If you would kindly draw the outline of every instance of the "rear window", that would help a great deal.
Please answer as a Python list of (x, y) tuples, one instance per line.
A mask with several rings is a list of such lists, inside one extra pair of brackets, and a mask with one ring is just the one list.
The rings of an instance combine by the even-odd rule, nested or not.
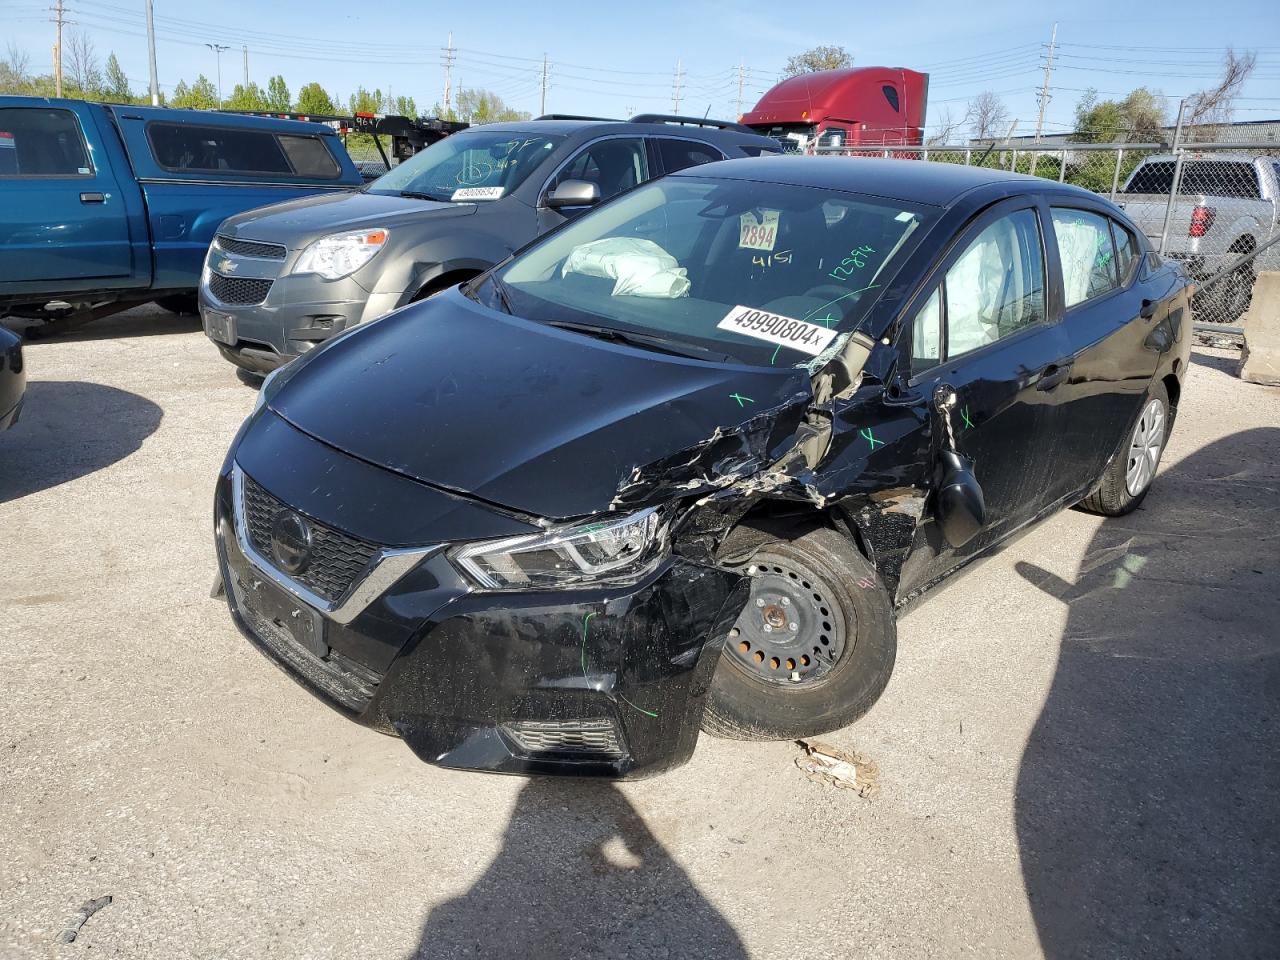
[(39, 177), (92, 176), (93, 171), (84, 139), (77, 120), (72, 112), (60, 109), (3, 108), (0, 112), (0, 177)]
[[(1256, 170), (1251, 163), (1219, 161), (1184, 161), (1178, 195), (1203, 194), (1213, 196), (1253, 199), (1261, 197)], [(1161, 160), (1143, 164), (1132, 175), (1123, 192), (1129, 194), (1169, 194), (1172, 188), (1175, 165), (1174, 160)]]
[(227, 127), (153, 122), (146, 125), (147, 136), (157, 163), (169, 171), (249, 175), (294, 176), (311, 179), (337, 179), (341, 170), (320, 137)]

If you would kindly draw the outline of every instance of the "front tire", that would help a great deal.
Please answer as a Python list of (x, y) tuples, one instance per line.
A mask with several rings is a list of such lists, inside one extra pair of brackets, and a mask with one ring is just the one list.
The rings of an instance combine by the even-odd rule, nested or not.
[(1120, 453), (1107, 466), (1099, 486), (1079, 504), (1086, 511), (1106, 516), (1121, 516), (1133, 511), (1142, 503), (1150, 489), (1171, 430), (1172, 414), (1167, 391), (1163, 383), (1154, 382), (1144, 399), (1142, 409)]
[(750, 740), (777, 740), (807, 737), (844, 727), (865, 714), (882, 694), (892, 671), (896, 653), (896, 627), (892, 604), (873, 567), (844, 537), (831, 529), (819, 528), (792, 539), (765, 540), (747, 565), (753, 583), (748, 604), (731, 631), (712, 680), (703, 719), (703, 730), (722, 737)]

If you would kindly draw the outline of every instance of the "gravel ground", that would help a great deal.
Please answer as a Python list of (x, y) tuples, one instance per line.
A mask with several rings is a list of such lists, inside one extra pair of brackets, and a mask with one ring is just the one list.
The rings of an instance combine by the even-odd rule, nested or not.
[[(220, 601), (212, 600), (211, 490), (217, 466), (254, 397), (188, 319), (149, 309), (103, 321), (72, 337), (27, 346), (31, 383), (23, 421), (0, 440), (0, 955), (7, 959), (82, 955), (156, 958), (491, 957), (545, 958), (1260, 957), (1280, 954), (1280, 756), (1276, 716), (1280, 693), (1280, 391), (1239, 382), (1229, 352), (1199, 348), (1161, 476), (1142, 510), (1115, 522), (1067, 511), (1040, 526), (902, 621), (896, 677), (866, 719), (825, 739), (877, 764), (881, 791), (870, 800), (806, 780), (795, 766), (796, 746), (703, 740), (689, 765), (658, 779), (620, 785), (470, 775), (423, 766), (398, 742), (349, 723), (306, 694), (240, 638)], [(113, 897), (68, 946), (58, 936), (85, 900)]]

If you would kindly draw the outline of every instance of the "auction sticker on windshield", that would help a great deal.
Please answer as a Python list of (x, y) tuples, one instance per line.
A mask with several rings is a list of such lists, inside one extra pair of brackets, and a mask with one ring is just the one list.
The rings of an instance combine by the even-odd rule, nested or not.
[(787, 347), (815, 356), (827, 348), (837, 335), (837, 331), (804, 321), (745, 306), (739, 305), (731, 309), (727, 315), (717, 324), (717, 328)]
[(454, 191), (450, 198), (453, 201), (496, 200), (502, 197), (504, 191), (504, 187), (464, 187)]
[(758, 220), (753, 212), (745, 212), (740, 215), (740, 237), (739, 248), (772, 251), (775, 247), (780, 212), (773, 210), (762, 210), (763, 220)]

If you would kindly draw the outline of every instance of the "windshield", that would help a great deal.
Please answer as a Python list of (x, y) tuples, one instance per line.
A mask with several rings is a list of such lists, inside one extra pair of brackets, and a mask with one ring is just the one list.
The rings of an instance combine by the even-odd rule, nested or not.
[(938, 212), (931, 206), (808, 187), (679, 176), (644, 185), (560, 229), (497, 272), (490, 300), (521, 316), (549, 323), (589, 323), (605, 329), (639, 334), (760, 365), (793, 366), (808, 363), (830, 346), (838, 333), (854, 329)]
[(410, 158), (370, 184), (367, 189), (370, 193), (389, 195), (418, 195), (437, 200), (476, 201), (497, 199), (514, 190), (551, 152), (564, 137), (548, 136), (526, 136), (508, 131), (488, 131), (477, 129), (448, 136)]

